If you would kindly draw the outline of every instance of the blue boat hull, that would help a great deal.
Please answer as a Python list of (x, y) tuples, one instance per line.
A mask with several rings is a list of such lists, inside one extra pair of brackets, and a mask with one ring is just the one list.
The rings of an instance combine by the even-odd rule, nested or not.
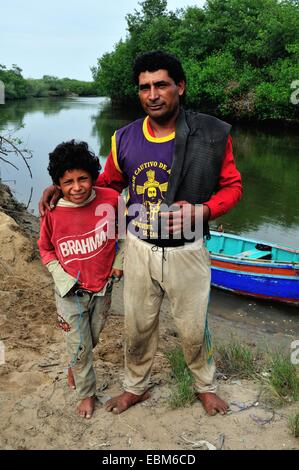
[(210, 252), (211, 257), (212, 285), (227, 290), (240, 294), (293, 304), (294, 305), (299, 305), (299, 250), (244, 238), (239, 236), (214, 232), (211, 232), (211, 237), (207, 242), (207, 247)]
[(284, 302), (299, 305), (299, 279), (282, 278), (266, 276), (261, 276), (250, 273), (234, 272), (227, 270), (212, 267), (212, 285), (226, 290), (233, 291), (239, 294), (263, 298), (270, 300)]

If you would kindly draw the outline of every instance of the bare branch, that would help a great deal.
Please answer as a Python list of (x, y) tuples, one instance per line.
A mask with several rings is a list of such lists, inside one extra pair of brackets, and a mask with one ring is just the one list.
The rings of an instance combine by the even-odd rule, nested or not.
[(33, 193), (33, 187), (31, 187), (31, 189), (29, 199), (27, 204), (25, 208), (27, 210), (31, 202)]
[(11, 162), (0, 156), (0, 160), (1, 160), (15, 168), (18, 172), (19, 170), (19, 168)]
[[(14, 152), (22, 158), (29, 172), (31, 179), (32, 177), (32, 173), (29, 165), (25, 156), (21, 150), (14, 144), (12, 140), (9, 140), (2, 136), (1, 137), (1, 143), (3, 142), (12, 147)], [(26, 152), (27, 152), (29, 153), (30, 152), (26, 150)]]

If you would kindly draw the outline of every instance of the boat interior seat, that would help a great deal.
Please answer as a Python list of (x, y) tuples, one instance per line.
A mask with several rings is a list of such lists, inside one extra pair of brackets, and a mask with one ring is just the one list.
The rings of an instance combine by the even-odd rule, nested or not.
[(271, 259), (272, 252), (270, 251), (263, 251), (256, 249), (250, 249), (252, 250), (244, 251), (235, 255), (237, 258), (256, 259)]

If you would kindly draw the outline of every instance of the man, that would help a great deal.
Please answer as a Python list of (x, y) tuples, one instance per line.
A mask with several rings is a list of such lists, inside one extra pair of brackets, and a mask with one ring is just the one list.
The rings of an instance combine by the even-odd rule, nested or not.
[[(175, 56), (159, 51), (154, 51), (139, 56), (134, 63), (134, 79), (139, 91), (140, 102), (147, 116), (132, 123), (116, 132), (112, 138), (112, 149), (103, 172), (98, 179), (98, 185), (112, 187), (120, 192), (129, 185), (128, 220), (128, 234), (126, 244), (124, 267), (125, 282), (124, 287), (125, 331), (125, 373), (124, 392), (107, 403), (107, 410), (120, 413), (137, 403), (147, 399), (151, 369), (158, 342), (158, 327), (160, 306), (165, 292), (170, 300), (174, 321), (179, 332), (186, 362), (193, 374), (197, 397), (209, 415), (227, 413), (228, 405), (216, 395), (216, 388), (214, 380), (215, 371), (207, 322), (207, 313), (210, 285), (210, 266), (208, 254), (201, 237), (185, 238), (184, 223), (187, 216), (191, 218), (193, 227), (201, 216), (205, 235), (209, 236), (208, 221), (226, 213), (238, 202), (242, 194), (241, 177), (234, 164), (229, 125), (211, 116), (185, 111), (180, 105), (186, 86), (186, 78), (180, 62)], [(171, 217), (164, 208), (172, 205)], [(136, 214), (135, 208), (139, 205), (141, 209)]]

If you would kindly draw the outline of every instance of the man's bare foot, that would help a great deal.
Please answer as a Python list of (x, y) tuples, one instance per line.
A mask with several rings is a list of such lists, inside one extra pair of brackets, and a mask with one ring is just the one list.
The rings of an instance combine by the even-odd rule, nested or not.
[(92, 417), (94, 409), (95, 403), (95, 398), (94, 396), (83, 399), (81, 402), (78, 406), (76, 410), (77, 415), (83, 418), (89, 419)]
[(228, 404), (219, 397), (214, 393), (209, 392), (205, 392), (203, 393), (199, 393), (197, 394), (197, 398), (201, 401), (204, 408), (206, 412), (209, 416), (213, 416), (217, 414), (217, 412), (221, 414), (221, 415), (225, 415), (227, 412), (229, 408)]
[(67, 377), (67, 382), (70, 389), (75, 390), (76, 388), (75, 382), (72, 370), (69, 366), (68, 368)]
[(145, 392), (141, 395), (137, 395), (129, 392), (124, 391), (121, 395), (111, 398), (106, 404), (106, 409), (107, 411), (111, 411), (116, 414), (119, 414), (125, 411), (132, 406), (149, 398), (150, 396), (149, 392)]

